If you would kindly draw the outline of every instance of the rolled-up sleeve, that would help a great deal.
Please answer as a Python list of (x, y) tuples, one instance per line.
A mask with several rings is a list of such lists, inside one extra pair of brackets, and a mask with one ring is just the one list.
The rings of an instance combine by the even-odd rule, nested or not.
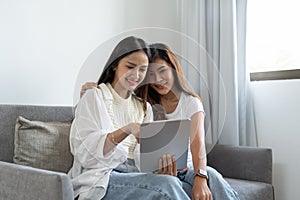
[(120, 145), (115, 148), (109, 153), (103, 155), (103, 149), (106, 138), (109, 132), (113, 131), (112, 123), (107, 112), (106, 105), (100, 90), (96, 89), (89, 89), (79, 102), (76, 109), (74, 121), (72, 123), (70, 135), (71, 151), (74, 156), (74, 160), (76, 160), (80, 163), (82, 167), (87, 168), (94, 168), (105, 167), (110, 168), (115, 166), (119, 163), (124, 161), (126, 158), (125, 152)]

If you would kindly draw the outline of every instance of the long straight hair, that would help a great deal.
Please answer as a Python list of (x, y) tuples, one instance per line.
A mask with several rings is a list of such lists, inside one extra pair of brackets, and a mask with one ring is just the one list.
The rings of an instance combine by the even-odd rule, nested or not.
[[(117, 67), (121, 59), (133, 53), (141, 50), (144, 51), (148, 58), (149, 63), (150, 61), (150, 57), (151, 53), (148, 45), (143, 39), (135, 37), (136, 36), (129, 36), (120, 41), (113, 50), (109, 58), (104, 67), (103, 71), (98, 80), (98, 85), (102, 83), (112, 83), (115, 77), (115, 67)], [(143, 102), (143, 109), (145, 113), (147, 109), (146, 99), (143, 99), (137, 98)]]
[[(174, 69), (173, 72), (175, 82), (174, 83), (176, 88), (183, 92), (184, 92), (197, 98), (201, 101), (201, 98), (189, 87), (184, 79), (184, 76), (182, 68), (177, 57), (176, 56), (167, 45), (160, 43), (154, 43), (156, 44), (149, 45), (151, 52), (151, 58), (150, 62), (152, 62), (156, 59), (161, 59), (165, 61)], [(147, 82), (147, 80), (149, 75), (147, 75), (140, 87), (136, 89), (136, 95), (144, 99), (148, 99), (146, 100), (152, 105), (154, 114), (154, 119), (157, 120), (165, 119), (165, 113), (162, 106), (160, 104), (161, 95), (154, 90)]]

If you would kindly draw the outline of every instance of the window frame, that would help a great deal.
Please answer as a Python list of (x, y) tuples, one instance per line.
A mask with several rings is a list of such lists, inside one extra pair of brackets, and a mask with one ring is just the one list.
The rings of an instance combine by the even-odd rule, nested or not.
[(282, 70), (274, 71), (256, 72), (251, 72), (250, 75), (250, 81), (257, 81), (274, 80), (278, 80), (295, 79), (300, 79), (300, 69), (293, 69), (291, 70)]

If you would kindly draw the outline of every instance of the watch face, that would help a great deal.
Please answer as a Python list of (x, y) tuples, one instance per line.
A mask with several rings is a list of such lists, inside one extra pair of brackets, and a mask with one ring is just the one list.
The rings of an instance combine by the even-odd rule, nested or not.
[(199, 168), (198, 172), (200, 175), (207, 176), (207, 171), (200, 169)]
[(208, 179), (207, 171), (200, 169), (199, 168), (197, 172), (198, 173), (194, 174), (204, 178)]

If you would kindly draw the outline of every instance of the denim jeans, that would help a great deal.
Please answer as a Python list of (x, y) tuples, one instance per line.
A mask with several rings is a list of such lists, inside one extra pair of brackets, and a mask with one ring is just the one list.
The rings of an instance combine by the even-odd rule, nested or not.
[(106, 195), (103, 199), (108, 200), (115, 200), (132, 199), (136, 200), (140, 199), (147, 200), (147, 199), (152, 200), (160, 199), (171, 200), (188, 200), (190, 199), (183, 189), (181, 181), (177, 177), (166, 175), (162, 175), (150, 173), (140, 173), (134, 164), (133, 160), (128, 159), (125, 163), (120, 165), (115, 169), (111, 173), (108, 187)]
[[(106, 200), (117, 200), (132, 199), (136, 200), (140, 199), (153, 200), (161, 199), (170, 200), (190, 200), (191, 191), (194, 179), (194, 170), (190, 169), (184, 172), (179, 172), (177, 177), (166, 175), (147, 173), (140, 173), (138, 169), (135, 166), (133, 160), (129, 159), (126, 162), (120, 165), (111, 172), (106, 195), (103, 199)], [(208, 184), (213, 196), (213, 200), (237, 200), (239, 199), (236, 193), (217, 171), (210, 167), (207, 167), (209, 178)], [(97, 189), (96, 187), (90, 195), (92, 200), (97, 199)]]
[[(238, 194), (237, 193), (227, 182), (222, 176), (221, 174), (211, 167), (207, 166), (206, 168), (207, 170), (209, 179), (208, 180), (208, 185), (212, 194), (213, 198), (213, 200), (239, 200)], [(194, 169), (190, 168), (190, 169), (184, 172), (179, 172), (178, 174), (178, 178), (182, 181), (188, 184), (192, 187), (194, 183)], [(184, 187), (185, 191), (189, 194), (190, 197), (191, 193), (191, 189), (192, 188)]]

